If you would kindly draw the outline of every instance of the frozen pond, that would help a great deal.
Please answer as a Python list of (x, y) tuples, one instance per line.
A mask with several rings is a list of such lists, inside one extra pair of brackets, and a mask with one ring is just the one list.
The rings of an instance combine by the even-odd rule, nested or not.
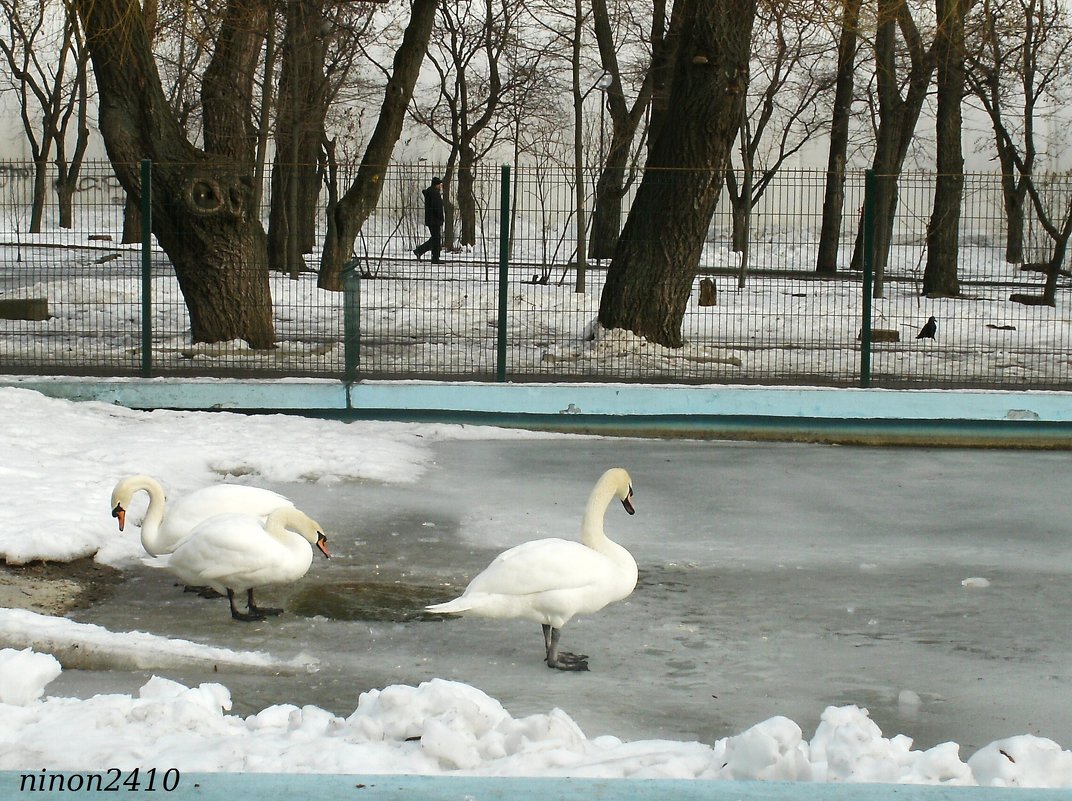
[[(220, 681), (231, 690), (237, 713), (255, 712), (273, 703), (315, 704), (343, 716), (353, 711), (363, 690), (439, 677), (464, 681), (499, 699), (514, 716), (563, 708), (588, 735), (714, 741), (778, 714), (796, 720), (809, 737), (826, 705), (864, 705), (887, 737), (906, 733), (921, 749), (949, 740), (962, 744), (961, 758), (995, 739), (1030, 732), (1072, 747), (1072, 717), (1066, 709), (1072, 675), (1069, 581), (1072, 563), (1067, 507), (1072, 454), (1062, 452), (856, 448), (808, 445), (572, 438), (434, 443), (435, 464), (413, 485), (352, 484), (276, 486), (326, 526), (334, 559), (316, 558), (307, 577), (291, 590), (259, 593), (261, 603), (286, 605), (288, 614), (256, 625), (231, 622), (225, 602), (184, 595), (165, 572), (137, 567), (116, 596), (76, 616), (119, 632), (137, 629), (238, 649), (263, 650), (283, 658), (306, 652), (321, 660), (319, 672), (287, 676), (155, 670), (183, 682)], [(637, 514), (631, 518), (614, 502), (605, 517), (607, 534), (631, 550), (640, 567), (640, 583), (630, 598), (564, 628), (562, 647), (590, 655), (591, 673), (572, 674), (546, 669), (539, 626), (522, 621), (438, 620), (420, 614), (424, 604), (452, 597), (499, 552), (526, 539), (549, 536), (576, 537), (585, 500), (601, 471), (623, 465), (633, 476)], [(49, 695), (78, 695), (137, 686), (150, 675), (67, 670), (49, 688)]]

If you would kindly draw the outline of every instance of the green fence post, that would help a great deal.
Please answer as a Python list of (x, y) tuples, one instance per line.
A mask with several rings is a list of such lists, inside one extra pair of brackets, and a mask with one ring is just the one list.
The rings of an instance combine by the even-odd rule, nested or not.
[(862, 246), (863, 252), (863, 294), (861, 332), (860, 386), (867, 389), (871, 384), (872, 311), (873, 261), (873, 235), (875, 222), (874, 203), (875, 182), (873, 170), (868, 169), (865, 174), (864, 208)]
[(151, 199), (151, 159), (142, 159), (141, 167), (141, 262), (141, 375), (147, 378), (152, 376), (152, 281), (151, 241), (152, 235)]
[(497, 335), (496, 381), (506, 382), (507, 320), (509, 246), (510, 190), (510, 166), (505, 164), (501, 168), (500, 235)]
[(344, 263), (342, 270), (343, 290), (345, 380), (349, 382), (357, 381), (360, 361), (360, 281), (359, 260), (355, 257)]

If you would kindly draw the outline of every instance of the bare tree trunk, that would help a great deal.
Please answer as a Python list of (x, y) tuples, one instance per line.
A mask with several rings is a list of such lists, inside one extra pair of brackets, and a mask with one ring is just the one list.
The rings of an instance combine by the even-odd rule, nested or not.
[(927, 259), (923, 282), (923, 293), (928, 296), (943, 296), (954, 297), (960, 295), (957, 265), (959, 246), (959, 229), (964, 179), (963, 171), (961, 102), (963, 98), (965, 77), (964, 54), (964, 19), (971, 0), (935, 0), (937, 17), (940, 22), (936, 34), (937, 76), (937, 113), (936, 118), (937, 152), (935, 192), (927, 239)]
[(452, 217), (460, 220), (459, 244), (463, 246), (472, 246), (476, 244), (476, 228), (477, 208), (475, 184), (475, 155), (467, 143), (458, 149), (458, 162), (454, 196), (457, 204), (452, 211)]
[[(875, 180), (875, 227), (872, 243), (872, 261), (874, 273), (873, 296), (883, 298), (885, 270), (888, 260), (898, 202), (898, 180), (926, 97), (934, 67), (934, 49), (925, 50), (907, 5), (897, 0), (879, 0), (879, 25), (876, 37), (875, 50), (880, 120), (873, 165)], [(897, 74), (897, 45), (895, 35), (897, 28), (901, 30), (910, 62), (905, 97), (900, 96), (901, 83)], [(860, 269), (862, 264), (862, 240), (863, 228), (862, 223), (858, 229), (852, 264), (854, 269)]]
[(383, 176), (402, 129), (406, 113), (427, 48), (439, 0), (412, 0), (410, 21), (406, 28), (402, 43), (396, 52), (377, 123), (366, 149), (356, 177), (350, 187), (334, 206), (328, 208), (327, 229), (318, 280), (318, 287), (341, 292), (341, 269), (363, 224), (375, 207), (382, 190)]
[(29, 233), (40, 233), (42, 229), (44, 210), (47, 197), (48, 176), (49, 168), (47, 152), (44, 157), (34, 158), (34, 178), (32, 186), (31, 213), (30, 218)]
[(669, 27), (665, 23), (665, 3), (655, 1), (651, 39), (652, 63), (651, 67), (652, 83), (652, 93), (648, 131), (648, 151), (650, 155), (655, 142), (660, 136), (664, 119), (670, 107), (670, 97), (679, 43), (682, 37), (682, 29), (686, 15), (685, 3), (673, 3)]
[(1007, 146), (1004, 137), (996, 135), (997, 150), (1002, 171), (1001, 178), (1002, 195), (1006, 221), (1005, 262), (1012, 264), (1022, 264), (1024, 259), (1025, 210), (1026, 212), (1027, 188), (1024, 179), (1018, 177), (1019, 173), (1014, 153)]
[(816, 273), (831, 275), (836, 274), (845, 196), (845, 177), (852, 103), (854, 90), (854, 73), (857, 48), (859, 17), (862, 0), (844, 0), (838, 49), (837, 72), (829, 138), (828, 160), (821, 227), (816, 264)]
[(276, 156), (272, 173), (271, 206), (269, 220), (270, 268), (295, 276), (306, 268), (302, 254), (312, 250), (315, 245), (316, 214), (320, 183), (319, 167), (321, 146), (325, 136), (325, 120), (328, 104), (328, 88), (324, 70), (326, 54), (322, 29), (324, 0), (288, 0), (286, 33), (282, 48), (283, 60), (276, 129)]
[(587, 236), (586, 226), (587, 222), (583, 128), (584, 116), (583, 112), (584, 100), (580, 79), (581, 69), (581, 37), (583, 32), (584, 4), (581, 0), (575, 0), (574, 27), (571, 52), (572, 84), (574, 119), (573, 155), (576, 227), (575, 244), (576, 279), (574, 288), (575, 292), (581, 293), (585, 291), (587, 260), (586, 250)]
[(675, 61), (669, 107), (614, 255), (601, 299), (599, 321), (605, 328), (625, 328), (658, 344), (678, 348), (682, 343), (681, 324), (739, 123), (747, 88), (751, 32), (756, 10), (754, 0), (683, 0), (681, 37)]
[[(606, 0), (592, 0), (593, 21), (602, 64), (610, 84), (602, 88), (603, 94), (601, 101), (611, 121), (611, 130), (605, 162), (601, 164), (596, 186), (589, 239), (589, 256), (596, 259), (610, 258), (614, 253), (621, 227), (623, 199), (626, 194), (628, 166), (633, 141), (646, 112), (650, 109), (656, 59), (654, 56), (631, 108), (626, 105), (617, 56), (617, 46), (613, 36)], [(664, 49), (665, 0), (655, 0), (651, 37), (654, 54)], [(601, 143), (605, 133), (600, 130)]]
[(224, 11), (214, 57), (206, 69), (202, 82), (202, 104), (206, 112), (204, 120), (204, 150), (210, 154), (229, 157), (251, 171), (255, 160), (258, 133), (253, 124), (252, 115), (256, 73), (269, 19), (268, 0), (230, 0)]
[(266, 272), (266, 239), (252, 204), (252, 175), (232, 160), (212, 157), (193, 147), (185, 137), (164, 96), (142, 12), (137, 0), (75, 0), (74, 4), (84, 26), (100, 94), (99, 123), (113, 167), (127, 192), (140, 199), (142, 189), (138, 164), (143, 157), (153, 160), (152, 214), (154, 234), (171, 259), (190, 314), (194, 342), (211, 342), (243, 339), (256, 349), (274, 346), (271, 297)]

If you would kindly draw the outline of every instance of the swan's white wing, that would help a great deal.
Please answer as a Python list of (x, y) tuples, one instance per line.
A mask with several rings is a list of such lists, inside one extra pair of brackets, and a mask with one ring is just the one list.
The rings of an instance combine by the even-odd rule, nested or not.
[(241, 514), (264, 518), (276, 509), (286, 506), (293, 506), (292, 502), (283, 495), (263, 488), (232, 484), (220, 484), (203, 488), (182, 496), (166, 506), (165, 518), (161, 525), (161, 537), (167, 542), (176, 542), (185, 537), (204, 521), (216, 516), (226, 514)]
[(246, 515), (230, 514), (219, 515), (204, 522), (179, 544), (170, 559), (171, 565), (181, 565), (184, 570), (196, 572), (205, 582), (212, 582), (237, 573), (243, 573), (264, 564), (266, 552), (278, 546), (266, 533), (257, 518)]
[(601, 572), (608, 569), (606, 557), (575, 541), (552, 538), (523, 543), (501, 554), (481, 573), (471, 581), (464, 594), (475, 593), (526, 595), (555, 590), (566, 590), (586, 586)]

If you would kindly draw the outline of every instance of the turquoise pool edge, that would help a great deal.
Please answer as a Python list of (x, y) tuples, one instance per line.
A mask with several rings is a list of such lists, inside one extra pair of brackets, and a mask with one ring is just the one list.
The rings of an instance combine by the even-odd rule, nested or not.
[(300, 414), (351, 419), (454, 422), (584, 433), (837, 442), (1072, 448), (1072, 391), (901, 390), (803, 387), (565, 383), (500, 383), (408, 381), (360, 381), (351, 383), (321, 379), (236, 379), (126, 378), (112, 379), (0, 375), (0, 384), (34, 390), (52, 397), (114, 404), (135, 409), (165, 409)]

